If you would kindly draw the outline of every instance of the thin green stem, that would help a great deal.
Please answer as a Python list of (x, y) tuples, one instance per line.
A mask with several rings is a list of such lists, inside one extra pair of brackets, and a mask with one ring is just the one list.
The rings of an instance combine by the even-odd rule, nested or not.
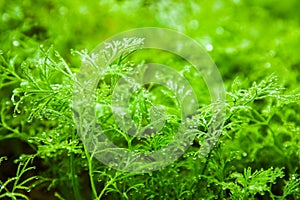
[(97, 199), (97, 192), (94, 182), (93, 175), (93, 171), (92, 158), (93, 158), (88, 151), (86, 147), (83, 149), (85, 149), (85, 153), (88, 163), (89, 176), (92, 192), (93, 195), (93, 199)]
[(74, 161), (74, 157), (73, 153), (71, 153), (70, 158), (70, 168), (71, 178), (72, 186), (74, 194), (76, 200), (81, 200), (82, 198), (80, 194), (78, 182), (76, 175)]
[(98, 197), (97, 200), (100, 200), (101, 198), (104, 194), (107, 188), (114, 183), (115, 183), (119, 174), (120, 173), (116, 172), (115, 176), (110, 179), (107, 183), (106, 185), (105, 183), (105, 185)]

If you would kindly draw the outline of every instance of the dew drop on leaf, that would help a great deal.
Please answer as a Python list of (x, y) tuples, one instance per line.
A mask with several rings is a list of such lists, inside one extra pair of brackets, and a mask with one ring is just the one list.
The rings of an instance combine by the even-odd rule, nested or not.
[(20, 43), (16, 40), (14, 40), (13, 43), (14, 46), (19, 46)]

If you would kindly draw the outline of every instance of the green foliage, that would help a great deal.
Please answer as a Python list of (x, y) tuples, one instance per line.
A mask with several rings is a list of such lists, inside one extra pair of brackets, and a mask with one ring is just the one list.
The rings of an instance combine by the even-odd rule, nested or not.
[[(27, 176), (26, 178), (26, 176), (29, 172), (30, 171), (35, 170), (35, 166), (29, 166), (29, 165), (32, 161), (34, 158), (33, 156), (29, 156), (22, 160), (21, 160), (17, 168), (16, 175), (17, 176), (9, 178), (4, 182), (0, 181), (0, 198), (8, 197), (9, 198), (15, 200), (20, 198), (24, 199), (29, 200), (29, 199), (25, 193), (29, 193), (31, 189), (35, 187), (39, 184), (43, 182), (44, 180), (35, 175)], [(1, 157), (0, 160), (0, 165), (2, 161), (6, 159), (5, 157)]]
[(283, 170), (278, 168), (272, 169), (274, 168), (269, 168), (268, 170), (264, 170), (256, 171), (252, 173), (251, 171), (251, 167), (246, 168), (248, 169), (244, 169), (244, 174), (239, 173), (235, 172), (230, 175), (230, 178), (235, 179), (235, 182), (227, 184), (223, 184), (224, 189), (229, 189), (231, 194), (231, 198), (234, 199), (245, 199), (254, 198), (254, 195), (258, 194), (262, 195), (266, 192), (271, 192), (271, 184), (274, 184), (277, 178), (282, 178), (284, 175)]
[[(155, 199), (300, 199), (300, 137), (299, 48), (299, 17), (298, 13), (299, 1), (291, 0), (285, 2), (259, 1), (194, 1), (180, 2), (171, 0), (155, 2), (141, 0), (135, 1), (69, 1), (0, 1), (0, 164), (0, 198), (7, 199)], [(72, 106), (73, 90), (76, 83), (81, 59), (89, 59), (88, 51), (104, 39), (123, 30), (143, 26), (162, 26), (182, 31), (203, 45), (217, 64), (226, 85), (227, 97), (226, 107), (227, 112), (221, 138), (209, 155), (202, 159), (198, 157), (199, 151), (210, 123), (212, 107), (207, 89), (204, 82), (190, 64), (163, 52), (143, 52), (135, 51), (140, 43), (129, 49), (121, 43), (116, 52), (123, 56), (111, 64), (100, 79), (95, 94), (95, 113), (98, 121), (107, 137), (120, 147), (139, 152), (150, 152), (164, 147), (178, 130), (181, 115), (179, 102), (170, 90), (156, 84), (150, 84), (137, 90), (129, 100), (130, 115), (135, 124), (149, 134), (145, 139), (129, 135), (116, 124), (109, 104), (113, 98), (113, 92), (119, 79), (135, 69), (140, 70), (148, 62), (166, 63), (173, 67), (195, 87), (195, 92), (199, 101), (199, 111), (193, 119), (197, 124), (196, 138), (187, 151), (177, 161), (166, 167), (150, 173), (127, 173), (115, 170), (99, 162), (87, 149), (78, 136), (74, 121)], [(151, 133), (151, 127), (161, 128), (159, 132)], [(146, 54), (151, 58), (143, 58)], [(19, 164), (16, 168), (14, 162)]]
[(300, 181), (299, 176), (292, 175), (288, 181), (286, 183), (283, 190), (283, 194), (281, 198), (280, 196), (280, 199), (284, 199), (290, 195), (296, 194), (295, 195), (296, 200), (298, 197), (299, 199), (299, 189)]

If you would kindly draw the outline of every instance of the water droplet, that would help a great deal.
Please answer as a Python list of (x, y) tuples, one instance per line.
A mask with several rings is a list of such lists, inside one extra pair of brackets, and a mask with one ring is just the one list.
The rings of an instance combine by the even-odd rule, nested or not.
[(205, 47), (207, 51), (212, 51), (213, 49), (213, 45), (211, 44), (206, 44)]
[(195, 20), (191, 20), (189, 23), (189, 26), (190, 28), (195, 30), (196, 29), (199, 27), (199, 23), (198, 20), (194, 19)]
[(13, 43), (14, 46), (19, 46), (19, 42), (16, 40), (14, 40)]
[(266, 68), (270, 68), (271, 67), (271, 63), (269, 62), (268, 61), (265, 65)]
[(222, 27), (217, 27), (216, 32), (216, 33), (220, 35), (224, 33), (224, 28)]

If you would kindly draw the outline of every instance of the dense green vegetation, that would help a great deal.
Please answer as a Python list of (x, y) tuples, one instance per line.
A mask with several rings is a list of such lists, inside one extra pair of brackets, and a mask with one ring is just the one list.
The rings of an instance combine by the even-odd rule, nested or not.
[[(299, 87), (300, 79), (300, 2), (296, 0), (279, 1), (261, 0), (174, 1), (170, 0), (153, 2), (145, 0), (123, 1), (111, 0), (95, 1), (65, 0), (46, 0), (42, 1), (22, 0), (10, 1), (0, 0), (0, 184), (0, 199), (268, 199), (300, 199), (300, 91)], [(193, 85), (199, 101), (199, 111), (195, 118), (198, 130), (194, 141), (185, 153), (174, 163), (157, 171), (146, 173), (122, 172), (105, 165), (95, 159), (78, 136), (72, 110), (73, 90), (82, 59), (97, 45), (110, 36), (129, 29), (149, 26), (169, 28), (186, 34), (201, 44), (215, 62), (222, 76), (226, 90), (226, 118), (220, 139), (210, 153), (204, 158), (199, 158), (198, 153), (211, 120), (211, 107), (209, 94), (201, 77), (195, 77), (195, 70), (183, 60), (177, 59), (166, 53), (144, 52), (136, 52), (124, 59), (116, 60), (99, 82), (99, 86), (96, 91), (96, 113), (98, 121), (107, 136), (117, 145), (132, 151), (147, 152), (159, 149), (168, 144), (171, 138), (177, 130), (180, 118), (180, 106), (171, 91), (157, 85), (150, 85), (136, 92), (130, 100), (130, 107), (133, 121), (141, 126), (145, 126), (161, 115), (162, 108), (151, 109), (153, 104), (160, 104), (164, 106), (167, 119), (161, 131), (146, 138), (134, 138), (124, 133), (114, 122), (110, 109), (105, 106), (110, 103), (117, 80), (123, 75), (147, 62), (152, 61), (172, 66), (186, 78)]]

